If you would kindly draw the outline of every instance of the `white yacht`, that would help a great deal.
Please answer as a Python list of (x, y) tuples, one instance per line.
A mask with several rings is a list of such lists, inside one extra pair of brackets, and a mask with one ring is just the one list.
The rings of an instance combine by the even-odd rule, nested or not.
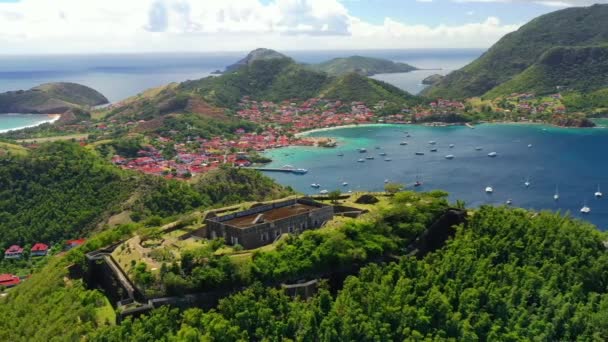
[(525, 187), (530, 187), (531, 183), (529, 179), (529, 176), (524, 183)]
[(319, 194), (325, 195), (329, 193), (329, 191), (327, 190), (322, 190), (318, 192), (321, 193)]
[(447, 155), (446, 154), (445, 158), (451, 160), (452, 158), (453, 160), (455, 156), (451, 154)]
[(603, 194), (600, 189), (600, 188), (599, 184), (597, 190), (594, 194), (596, 198), (600, 198), (603, 197)]
[(581, 213), (584, 214), (589, 214), (591, 212), (591, 208), (585, 204), (580, 210)]
[(386, 179), (384, 181), (385, 185), (387, 183), (389, 183), (389, 181), (390, 180)]
[(321, 185), (316, 183), (312, 183), (310, 186), (313, 188), (320, 188)]
[(363, 163), (366, 161), (364, 159), (358, 159), (358, 161), (356, 162)]
[(409, 144), (405, 141), (403, 141), (399, 144), (403, 146), (405, 145), (407, 145)]
[(449, 148), (453, 148), (456, 146), (454, 144), (450, 144), (449, 147)]
[(385, 158), (384, 161), (389, 162), (393, 160), (390, 158)]
[(343, 182), (342, 185), (344, 186), (348, 186), (348, 183), (347, 182)]
[(475, 147), (475, 150), (478, 151), (480, 151), (484, 148), (477, 146), (479, 147)]
[(506, 202), (506, 204), (510, 206), (511, 205), (513, 204), (513, 201), (510, 199), (509, 198)]
[(558, 188), (556, 185), (556, 190), (554, 195), (553, 197), (554, 201), (558, 201), (560, 197), (559, 194)]
[(532, 144), (528, 144), (528, 148), (532, 148), (533, 145)]
[(491, 152), (487, 155), (490, 157), (492, 157), (492, 158), (497, 156), (498, 155), (497, 152)]
[(489, 186), (485, 188), (485, 192), (489, 194), (492, 193), (493, 193), (494, 190), (493, 189), (491, 186)]
[(436, 141), (431, 141), (433, 140), (429, 141), (430, 146), (431, 145), (435, 145), (436, 143)]

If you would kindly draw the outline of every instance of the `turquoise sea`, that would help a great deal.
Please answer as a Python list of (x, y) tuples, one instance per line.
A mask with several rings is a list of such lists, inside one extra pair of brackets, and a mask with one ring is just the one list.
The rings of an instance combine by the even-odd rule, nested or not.
[(0, 133), (6, 132), (12, 130), (28, 127), (35, 126), (47, 122), (49, 122), (53, 119), (47, 115), (41, 114), (0, 114)]
[[(604, 154), (608, 146), (608, 129), (571, 129), (537, 125), (484, 124), (472, 129), (464, 126), (432, 127), (405, 125), (362, 126), (309, 133), (312, 136), (332, 137), (338, 140), (339, 147), (332, 149), (292, 147), (268, 151), (267, 155), (274, 159), (270, 167), (280, 167), (287, 164), (308, 169), (308, 174), (300, 176), (280, 173), (266, 173), (271, 177), (304, 193), (312, 194), (324, 189), (347, 191), (367, 190), (378, 191), (383, 189), (385, 180), (404, 184), (417, 191), (440, 189), (449, 192), (451, 200), (462, 199), (471, 207), (485, 204), (502, 205), (510, 198), (515, 206), (537, 210), (544, 209), (571, 213), (574, 217), (583, 217), (603, 229), (608, 229), (608, 160)], [(598, 185), (606, 189), (606, 197), (601, 199), (594, 198)], [(586, 203), (592, 210), (591, 214), (581, 216), (579, 210)], [(423, 186), (416, 188), (411, 187), (418, 177), (422, 179)], [(356, 161), (369, 155), (376, 159), (360, 163)], [(557, 202), (552, 199), (557, 187), (561, 198)], [(489, 195), (484, 191), (487, 186), (494, 187), (494, 193)], [(311, 183), (321, 183), (321, 189), (312, 189)], [(385, 152), (392, 161), (386, 162), (380, 152)], [(358, 148), (367, 148), (367, 154), (357, 152)], [(489, 152), (497, 152), (497, 158), (488, 157)], [(455, 155), (450, 161), (444, 157), (449, 154)], [(524, 184), (527, 179), (532, 184), (527, 188)], [(424, 152), (424, 156), (417, 156), (414, 152)], [(438, 152), (430, 152), (432, 147), (436, 147)], [(408, 146), (399, 145), (407, 140)], [(430, 145), (429, 141), (436, 141), (436, 145)], [(475, 147), (483, 147), (480, 152)], [(349, 186), (341, 186), (344, 181)], [(405, 132), (412, 136), (407, 138)]]

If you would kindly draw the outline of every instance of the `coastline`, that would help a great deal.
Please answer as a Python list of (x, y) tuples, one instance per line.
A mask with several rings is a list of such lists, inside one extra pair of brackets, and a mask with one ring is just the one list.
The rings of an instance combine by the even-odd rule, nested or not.
[(329, 131), (346, 128), (368, 127), (389, 126), (402, 126), (408, 124), (398, 124), (378, 123), (368, 123), (364, 124), (351, 124), (345, 125), (320, 128), (304, 131), (297, 133), (293, 136), (298, 137), (304, 137), (310, 134), (318, 132), (322, 132)]
[(0, 114), (0, 120), (2, 116), (24, 116), (26, 115), (47, 116), (48, 119), (39, 122), (34, 124), (5, 129), (0, 129), (0, 134), (34, 127), (47, 123), (53, 123), (60, 119), (61, 115), (62, 114), (26, 114), (12, 113), (9, 113), (5, 114)]

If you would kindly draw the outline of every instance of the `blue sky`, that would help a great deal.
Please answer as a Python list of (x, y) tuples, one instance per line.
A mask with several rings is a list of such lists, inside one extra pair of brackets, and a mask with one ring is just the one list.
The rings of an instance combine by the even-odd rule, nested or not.
[(103, 0), (0, 0), (0, 54), (41, 53), (117, 52), (240, 51), (261, 46), (285, 50), (420, 48), (487, 48), (506, 34), (515, 30), (530, 20), (542, 14), (572, 6), (590, 5), (594, 2), (608, 3), (608, 0), (355, 0)]

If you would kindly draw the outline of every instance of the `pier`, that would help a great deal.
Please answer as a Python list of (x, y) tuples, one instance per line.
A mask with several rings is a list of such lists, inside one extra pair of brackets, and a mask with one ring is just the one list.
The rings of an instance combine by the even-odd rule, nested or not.
[(251, 169), (259, 171), (268, 172), (275, 172), (290, 173), (302, 175), (302, 174), (306, 174), (308, 171), (307, 169), (295, 168), (274, 168), (254, 167), (247, 167), (247, 169)]

